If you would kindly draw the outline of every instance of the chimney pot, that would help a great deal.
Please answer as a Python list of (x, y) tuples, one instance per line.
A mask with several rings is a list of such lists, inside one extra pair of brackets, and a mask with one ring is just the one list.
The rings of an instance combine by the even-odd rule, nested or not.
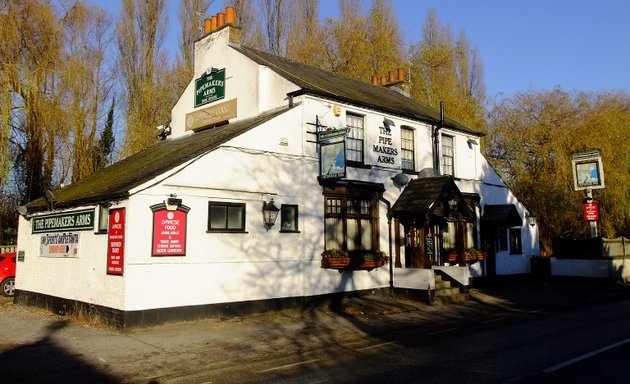
[(388, 72), (389, 78), (388, 80), (390, 83), (395, 81), (395, 75), (394, 71), (390, 71)]
[(204, 21), (204, 36), (209, 34), (211, 31), (211, 19), (207, 18)]
[(372, 75), (371, 78), (371, 84), (374, 85), (378, 84), (378, 79), (377, 75)]
[(398, 68), (397, 70), (398, 80), (400, 81), (404, 81), (404, 69), (402, 68)]
[(225, 13), (221, 12), (217, 14), (217, 28), (218, 28), (222, 27), (225, 23)]
[(226, 18), (225, 22), (227, 25), (236, 26), (236, 16), (234, 7), (228, 6), (226, 9)]
[(383, 75), (382, 77), (381, 75), (381, 85), (383, 85), (387, 84), (387, 77)]
[(211, 32), (215, 31), (217, 28), (217, 17), (215, 14), (211, 19)]

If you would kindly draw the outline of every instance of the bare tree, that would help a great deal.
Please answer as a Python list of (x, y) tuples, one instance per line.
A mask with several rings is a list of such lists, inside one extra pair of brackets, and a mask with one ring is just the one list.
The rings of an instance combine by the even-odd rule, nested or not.
[(203, 29), (203, 22), (207, 15), (210, 6), (213, 0), (181, 0), (178, 11), (178, 17), (180, 24), (180, 40), (179, 45), (181, 66), (188, 81), (192, 78), (194, 61), (194, 42), (201, 37)]
[(242, 44), (251, 47), (263, 50), (265, 49), (263, 34), (259, 13), (255, 5), (256, 3), (251, 0), (234, 0), (233, 5), (235, 9), (237, 18), (237, 24), (242, 30), (243, 35), (242, 38)]
[(132, 0), (122, 0), (122, 8), (117, 27), (117, 37), (120, 67), (125, 84), (127, 111), (127, 130), (123, 152), (128, 155), (145, 148), (156, 141), (155, 129), (160, 120), (160, 113), (164, 116), (163, 110), (169, 106), (160, 105), (156, 96), (160, 90), (159, 84), (163, 84), (157, 76), (156, 68), (159, 61), (165, 59), (160, 54), (166, 31), (165, 0), (152, 1)]
[(63, 100), (66, 105), (64, 109), (69, 115), (66, 119), (71, 130), (69, 137), (69, 145), (72, 149), (66, 155), (71, 165), (72, 181), (77, 181), (92, 173), (94, 169), (92, 162), (94, 149), (97, 142), (98, 127), (103, 113), (102, 101), (107, 97), (111, 88), (111, 78), (105, 68), (105, 60), (106, 46), (109, 42), (110, 20), (101, 8), (89, 7), (79, 1), (68, 13), (64, 34), (66, 38), (64, 57), (64, 69), (62, 73), (60, 85), (65, 93)]
[(319, 20), (319, 8), (320, 4), (318, 0), (297, 0), (295, 4), (295, 10), (291, 25), (288, 26), (291, 38), (287, 40), (286, 56), (290, 59), (314, 66), (320, 67), (324, 67), (326, 57), (325, 32)]
[(450, 27), (441, 25), (434, 10), (428, 12), (422, 31), (422, 41), (411, 47), (409, 54), (411, 61), (412, 97), (434, 108), (439, 108), (440, 102), (444, 102), (449, 115), (459, 120), (463, 123), (482, 130), (485, 128), (485, 91), (483, 79), (483, 67), (476, 48), (471, 49), (465, 33), (461, 32), (458, 38), (454, 40)]
[(371, 74), (383, 75), (386, 73), (402, 66), (403, 62), (403, 44), (396, 16), (392, 10), (391, 0), (373, 0), (371, 8), (369, 12), (368, 23), (369, 49), (366, 53), (371, 60)]
[(264, 27), (263, 29), (265, 46), (267, 51), (278, 56), (286, 56), (287, 38), (289, 30), (288, 26), (292, 25), (292, 20), (294, 16), (294, 2), (283, 0), (260, 0), (261, 13)]

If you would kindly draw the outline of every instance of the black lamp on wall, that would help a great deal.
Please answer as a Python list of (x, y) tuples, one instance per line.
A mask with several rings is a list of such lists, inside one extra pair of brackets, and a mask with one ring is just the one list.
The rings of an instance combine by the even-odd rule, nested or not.
[(529, 225), (533, 227), (534, 226), (537, 224), (537, 220), (536, 216), (533, 215), (528, 212), (526, 215)]
[(262, 206), (264, 224), (268, 231), (275, 223), (280, 209), (276, 207), (272, 198), (268, 203), (263, 201), (263, 208)]

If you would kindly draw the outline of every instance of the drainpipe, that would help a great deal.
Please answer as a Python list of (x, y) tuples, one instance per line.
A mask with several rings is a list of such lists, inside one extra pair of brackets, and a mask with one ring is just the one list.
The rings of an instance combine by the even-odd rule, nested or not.
[(388, 229), (388, 233), (389, 269), (389, 282), (390, 296), (393, 296), (394, 291), (393, 276), (393, 267), (392, 244), (392, 228), (391, 221), (392, 223), (391, 208), (391, 203), (381, 195), (379, 198), (379, 200), (387, 205), (387, 215)]

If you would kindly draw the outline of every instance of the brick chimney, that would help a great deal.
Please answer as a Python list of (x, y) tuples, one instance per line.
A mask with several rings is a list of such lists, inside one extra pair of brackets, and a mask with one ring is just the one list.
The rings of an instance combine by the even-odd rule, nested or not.
[(200, 40), (210, 35), (212, 35), (224, 29), (229, 27), (229, 42), (240, 45), (242, 41), (242, 29), (236, 25), (236, 12), (234, 8), (229, 5), (224, 12), (220, 12), (210, 18), (204, 20), (204, 34)]
[(410, 86), (409, 82), (405, 80), (404, 74), (404, 68), (397, 68), (397, 71), (388, 71), (387, 77), (384, 75), (379, 78), (378, 75), (371, 75), (371, 84), (376, 85), (380, 85), (395, 90), (404, 95), (408, 97), (410, 96), (409, 94)]

